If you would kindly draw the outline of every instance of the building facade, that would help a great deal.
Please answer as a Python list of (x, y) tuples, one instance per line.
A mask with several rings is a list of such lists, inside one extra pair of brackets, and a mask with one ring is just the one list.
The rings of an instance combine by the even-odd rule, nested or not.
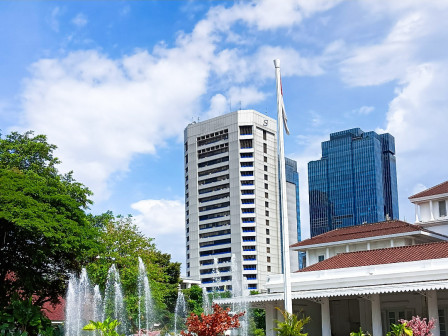
[(448, 180), (442, 183), (409, 197), (409, 199), (415, 206), (415, 224), (416, 224), (442, 234), (448, 235)]
[(394, 137), (388, 133), (380, 134), (373, 132), (363, 132), (359, 127), (330, 134), (330, 140), (322, 143), (322, 159), (309, 162), (308, 166), (310, 222), (311, 236), (315, 236), (334, 229), (366, 223), (372, 223), (399, 218), (396, 167)]
[[(281, 235), (279, 221), (279, 193), (276, 121), (258, 112), (251, 110), (241, 110), (201, 122), (188, 125), (185, 130), (185, 181), (187, 277), (200, 280), (201, 286), (209, 290), (230, 290), (236, 285), (253, 290), (263, 290), (268, 275), (272, 273), (281, 273)], [(295, 219), (297, 224), (298, 205), (295, 199), (296, 209)], [(293, 232), (297, 233), (297, 225)]]
[[(289, 158), (285, 158), (286, 187), (287, 191), (287, 201), (289, 237), (289, 246), (296, 243), (301, 240), (300, 212), (299, 195), (299, 177), (297, 169), (297, 162)], [(300, 268), (301, 258), (301, 254), (292, 252), (290, 255), (290, 261), (291, 269), (295, 270)]]

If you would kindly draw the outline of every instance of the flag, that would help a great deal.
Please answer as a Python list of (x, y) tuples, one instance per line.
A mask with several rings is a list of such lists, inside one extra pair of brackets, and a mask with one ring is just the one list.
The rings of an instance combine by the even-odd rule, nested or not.
[(289, 135), (290, 135), (289, 129), (287, 125), (287, 117), (284, 104), (283, 97), (282, 87), (281, 78), (280, 80), (281, 98), (281, 104), (282, 114), (283, 122), (286, 134)]

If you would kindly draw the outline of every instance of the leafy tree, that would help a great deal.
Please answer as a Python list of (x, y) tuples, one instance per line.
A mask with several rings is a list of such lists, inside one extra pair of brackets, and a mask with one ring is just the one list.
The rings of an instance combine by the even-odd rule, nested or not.
[(197, 315), (199, 315), (204, 312), (203, 309), (203, 305), (202, 290), (200, 286), (196, 285), (192, 285), (190, 288), (186, 289), (183, 291), (185, 296), (188, 307), (188, 311), (193, 313)]
[(33, 304), (32, 298), (21, 299), (16, 293), (11, 299), (11, 303), (0, 312), (0, 335), (16, 336), (37, 335), (54, 336), (58, 335), (58, 331), (53, 327), (50, 320), (43, 315), (41, 308)]
[(245, 314), (245, 312), (238, 313), (232, 316), (229, 314), (230, 308), (224, 310), (216, 303), (213, 307), (213, 313), (208, 315), (201, 314), (201, 317), (193, 313), (188, 317), (186, 322), (187, 326), (187, 331), (181, 331), (181, 336), (216, 336), (223, 335), (227, 330), (239, 327), (239, 318)]
[(101, 233), (99, 238), (100, 250), (94, 261), (87, 266), (88, 273), (93, 282), (99, 285), (104, 291), (108, 270), (114, 263), (119, 271), (129, 316), (135, 321), (138, 313), (137, 280), (138, 276), (138, 257), (140, 257), (145, 265), (151, 288), (159, 323), (168, 323), (172, 311), (174, 311), (180, 274), (180, 264), (171, 262), (171, 256), (158, 251), (152, 239), (144, 236), (138, 229), (131, 216), (125, 217), (120, 216), (114, 217), (111, 212), (98, 216), (90, 216), (91, 223), (101, 228)]
[(40, 306), (46, 301), (57, 303), (60, 296), (64, 294), (66, 281), (69, 273), (79, 271), (82, 264), (91, 257), (97, 247), (96, 241), (97, 231), (87, 219), (85, 212), (91, 202), (89, 198), (91, 193), (86, 187), (74, 180), (71, 173), (63, 175), (59, 173), (56, 166), (60, 161), (53, 155), (56, 145), (48, 144), (45, 135), (34, 136), (32, 131), (21, 134), (15, 132), (0, 139), (0, 307), (6, 307), (14, 293), (20, 293), (24, 298), (34, 296), (35, 300), (34, 304)]

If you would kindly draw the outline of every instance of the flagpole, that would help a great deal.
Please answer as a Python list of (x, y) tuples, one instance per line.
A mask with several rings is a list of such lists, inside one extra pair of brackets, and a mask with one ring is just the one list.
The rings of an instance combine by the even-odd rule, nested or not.
[(278, 122), (278, 134), (280, 169), (280, 180), (281, 198), (280, 202), (281, 214), (282, 236), (283, 262), (284, 286), (284, 310), (289, 313), (292, 313), (291, 283), (290, 274), (289, 242), (289, 233), (287, 208), (286, 199), (286, 177), (285, 166), (284, 143), (284, 109), (281, 85), (280, 72), (280, 59), (275, 59), (274, 61), (276, 77), (277, 95), (277, 102), (278, 114), (277, 118)]

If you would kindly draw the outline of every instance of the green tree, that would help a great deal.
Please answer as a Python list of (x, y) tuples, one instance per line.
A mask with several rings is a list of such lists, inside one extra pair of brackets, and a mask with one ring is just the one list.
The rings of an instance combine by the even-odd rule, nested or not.
[(148, 238), (139, 231), (131, 216), (125, 217), (120, 216), (114, 217), (111, 212), (98, 216), (91, 216), (90, 220), (96, 226), (102, 228), (99, 240), (101, 247), (96, 259), (87, 266), (88, 273), (93, 282), (100, 285), (103, 290), (107, 279), (107, 273), (111, 265), (115, 264), (119, 271), (128, 311), (130, 317), (135, 321), (138, 313), (137, 280), (138, 276), (138, 256), (145, 264), (151, 288), (159, 323), (168, 323), (174, 309), (176, 300), (180, 274), (180, 264), (171, 262), (171, 255), (160, 252), (156, 247), (152, 238)]
[(57, 303), (60, 296), (64, 294), (68, 273), (79, 271), (81, 267), (95, 253), (98, 232), (87, 219), (85, 212), (91, 202), (89, 198), (91, 193), (86, 187), (74, 180), (71, 173), (63, 175), (59, 173), (56, 166), (60, 161), (53, 155), (56, 145), (48, 144), (45, 135), (34, 136), (32, 131), (23, 134), (12, 133), (4, 138), (0, 137), (0, 307), (6, 307), (14, 293), (19, 293), (24, 297), (35, 297), (35, 305), (40, 306), (46, 301)]
[(203, 304), (202, 291), (201, 287), (197, 285), (192, 285), (190, 288), (183, 290), (186, 300), (188, 307), (188, 311), (195, 314), (199, 316), (200, 315), (204, 312), (203, 308)]

